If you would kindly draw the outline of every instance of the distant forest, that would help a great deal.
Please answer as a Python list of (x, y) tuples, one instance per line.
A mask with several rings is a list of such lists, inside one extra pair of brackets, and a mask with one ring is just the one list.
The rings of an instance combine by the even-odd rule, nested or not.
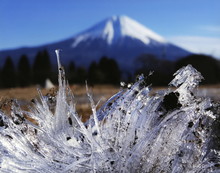
[(142, 73), (146, 75), (148, 75), (152, 70), (153, 74), (153, 75), (149, 76), (149, 82), (147, 83), (151, 83), (155, 86), (162, 86), (166, 85), (166, 87), (173, 78), (173, 75), (176, 71), (182, 67), (187, 65), (190, 64), (200, 72), (204, 78), (204, 80), (200, 83), (203, 84), (215, 84), (220, 83), (220, 61), (211, 56), (200, 54), (193, 54), (182, 58), (176, 61), (171, 61), (159, 59), (153, 55), (145, 54), (140, 56), (136, 59), (136, 64), (138, 68), (138, 69), (135, 74), (140, 74)]
[[(174, 62), (173, 61), (163, 60), (159, 59), (153, 55), (149, 54), (144, 54), (138, 57), (134, 63), (136, 70), (133, 74), (129, 75), (126, 82), (130, 82), (135, 80), (134, 77), (140, 74), (148, 75), (152, 72), (154, 73), (148, 77), (147, 76), (148, 84), (153, 84), (153, 86), (161, 86), (166, 85), (172, 80), (174, 72), (183, 66), (190, 64), (198, 70), (202, 74), (205, 79), (201, 84), (213, 84), (220, 83), (220, 62), (216, 59), (210, 56), (194, 54), (180, 59)], [(26, 87), (32, 85), (39, 85), (44, 86), (45, 80), (48, 79), (52, 80), (53, 84), (57, 82), (57, 71), (53, 70), (48, 52), (45, 50), (37, 53), (34, 60), (34, 64), (30, 64), (29, 59), (26, 55), (22, 55), (19, 60), (18, 64), (15, 65), (12, 60), (12, 57), (7, 57), (5, 62), (3, 66), (0, 70), (0, 88), (22, 87)], [(67, 79), (70, 84), (85, 84), (85, 81), (92, 85), (95, 84), (109, 84), (118, 85), (122, 79), (122, 74), (116, 60), (104, 56), (100, 58), (99, 62), (92, 62), (88, 68), (80, 67), (76, 67), (74, 62), (70, 62), (65, 68)]]
[[(26, 55), (22, 55), (19, 59), (18, 65), (13, 63), (12, 57), (7, 57), (5, 62), (3, 66), (0, 70), (0, 87), (3, 88), (22, 87), (26, 87), (32, 85), (37, 85), (44, 86), (46, 79), (50, 79), (53, 83), (57, 84), (57, 71), (52, 66), (48, 52), (45, 50), (37, 53), (34, 60), (34, 64), (30, 64), (29, 59)], [(121, 77), (121, 73), (118, 66), (117, 62), (113, 59), (104, 56), (97, 62), (92, 62), (88, 69), (81, 67), (76, 67), (74, 62), (70, 62), (68, 66), (65, 67), (66, 76), (69, 84), (85, 84), (85, 80), (90, 84), (110, 84), (119, 85)]]

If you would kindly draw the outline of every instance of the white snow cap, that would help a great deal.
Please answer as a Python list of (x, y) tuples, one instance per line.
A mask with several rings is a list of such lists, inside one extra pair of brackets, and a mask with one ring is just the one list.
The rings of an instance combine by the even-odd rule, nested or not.
[(91, 28), (76, 36), (75, 40), (72, 47), (76, 47), (81, 41), (84, 41), (88, 39), (101, 38), (107, 41), (108, 44), (112, 44), (113, 42), (118, 40), (119, 38), (127, 36), (139, 40), (145, 44), (149, 44), (151, 40), (153, 40), (160, 43), (167, 43), (167, 41), (162, 37), (136, 21), (126, 16), (113, 16), (103, 21)]

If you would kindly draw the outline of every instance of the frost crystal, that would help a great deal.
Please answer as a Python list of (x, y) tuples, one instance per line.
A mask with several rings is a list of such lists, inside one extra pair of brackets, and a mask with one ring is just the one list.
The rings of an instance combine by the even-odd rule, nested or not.
[[(202, 78), (200, 73), (196, 71), (193, 67), (189, 65), (177, 71), (171, 85), (177, 87), (174, 91), (168, 90), (154, 95), (150, 94), (150, 90), (145, 81), (145, 77), (140, 76), (137, 82), (130, 86), (122, 89), (108, 100), (100, 109), (96, 111), (96, 106), (90, 95), (88, 94), (93, 113), (90, 118), (86, 123), (82, 122), (80, 116), (76, 113), (74, 98), (65, 80), (65, 74), (59, 60), (59, 51), (56, 51), (58, 59), (59, 81), (59, 89), (56, 96), (52, 99), (44, 96), (39, 92), (41, 101), (36, 100), (33, 107), (28, 112), (20, 108), (16, 101), (12, 101), (11, 114), (9, 117), (0, 111), (0, 172), (78, 172), (152, 172), (156, 173), (161, 172), (173, 173), (192, 172), (220, 172), (220, 150), (218, 138), (219, 126), (218, 104), (213, 104), (208, 98), (198, 98), (192, 94)], [(36, 120), (31, 122), (26, 119), (27, 116)]]
[(193, 93), (195, 89), (198, 85), (199, 83), (203, 78), (201, 74), (195, 69), (190, 65), (187, 66), (180, 69), (174, 74), (175, 76), (175, 78), (171, 81), (170, 85), (172, 85), (176, 87), (178, 87), (175, 92), (179, 94), (180, 95), (179, 98), (180, 103), (185, 105), (186, 104), (190, 104), (190, 101), (191, 99), (193, 103)]

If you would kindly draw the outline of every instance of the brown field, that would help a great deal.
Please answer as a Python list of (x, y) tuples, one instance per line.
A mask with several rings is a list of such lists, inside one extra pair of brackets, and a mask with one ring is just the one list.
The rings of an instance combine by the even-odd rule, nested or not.
[[(31, 87), (23, 88), (18, 88), (4, 89), (0, 90), (0, 109), (1, 109), (5, 112), (9, 112), (10, 109), (8, 105), (5, 108), (6, 103), (10, 102), (11, 99), (16, 99), (20, 101), (23, 105), (25, 107), (31, 104), (31, 100), (34, 99), (38, 98), (38, 93), (36, 85)], [(84, 120), (88, 118), (91, 113), (91, 108), (89, 100), (87, 94), (85, 85), (71, 85), (70, 87), (75, 97), (76, 104), (76, 108), (79, 115), (83, 117)], [(110, 85), (96, 85), (92, 87), (89, 87), (89, 91), (92, 95), (95, 102), (96, 103), (100, 100), (101, 100), (99, 105), (97, 106), (99, 107), (109, 98), (120, 90), (120, 89), (121, 88)], [(208, 85), (206, 86), (202, 86), (199, 88), (199, 92), (198, 92), (200, 96), (206, 96), (210, 97), (214, 100), (220, 100), (220, 85)], [(52, 90), (42, 89), (40, 89), (43, 95), (54, 92)], [(155, 92), (159, 90), (160, 90), (167, 89), (162, 87), (158, 88), (157, 86), (157, 88), (153, 88)]]
[[(5, 111), (8, 113), (10, 109), (8, 105), (7, 107), (6, 104), (10, 103), (11, 98), (12, 99), (16, 99), (23, 104), (24, 107), (27, 107), (27, 105), (31, 105), (31, 100), (33, 99), (37, 99), (39, 95), (36, 86), (31, 86), (33, 87), (22, 88), (18, 88), (4, 89), (0, 90), (0, 109), (2, 109), (5, 113)], [(77, 111), (83, 118), (83, 119), (87, 119), (88, 117), (91, 113), (91, 108), (89, 100), (87, 94), (85, 85), (71, 85), (70, 87), (74, 95), (76, 103), (76, 107)], [(97, 106), (99, 107), (109, 98), (113, 95), (118, 92), (120, 88), (118, 87), (113, 86), (109, 85), (96, 85), (92, 87), (89, 87), (89, 93), (91, 93), (93, 98), (96, 104), (99, 100), (101, 100), (99, 105)], [(40, 89), (43, 95), (49, 94), (53, 92), (55, 89), (47, 90), (49, 89)]]

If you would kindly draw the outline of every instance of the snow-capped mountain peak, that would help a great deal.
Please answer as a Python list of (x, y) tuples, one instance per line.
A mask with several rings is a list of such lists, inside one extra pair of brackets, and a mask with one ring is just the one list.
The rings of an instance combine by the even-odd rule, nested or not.
[(126, 16), (113, 16), (101, 22), (89, 29), (77, 35), (74, 40), (73, 47), (76, 47), (79, 43), (88, 39), (92, 39), (99, 38), (103, 39), (110, 45), (119, 39), (123, 37), (128, 37), (139, 40), (145, 44), (150, 44), (151, 40), (153, 40), (160, 43), (167, 43), (165, 39), (160, 36), (136, 21)]

